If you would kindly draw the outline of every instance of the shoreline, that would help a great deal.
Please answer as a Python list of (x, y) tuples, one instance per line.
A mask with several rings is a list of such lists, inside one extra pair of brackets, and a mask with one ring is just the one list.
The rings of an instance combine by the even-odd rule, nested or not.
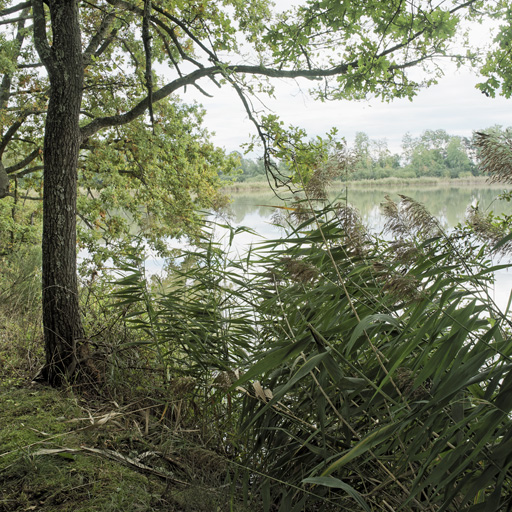
[[(427, 177), (411, 178), (384, 178), (376, 180), (367, 180), (337, 181), (332, 184), (329, 190), (340, 190), (346, 187), (353, 189), (364, 188), (391, 188), (404, 187), (413, 188), (416, 186), (433, 188), (437, 188), (449, 186), (462, 187), (469, 187), (473, 186), (500, 189), (508, 188), (506, 184), (500, 183), (491, 183), (488, 177), (484, 176), (460, 178), (431, 178)], [(253, 182), (245, 182), (235, 183), (222, 187), (222, 191), (230, 193), (272, 192), (272, 191), (267, 181), (255, 181)]]

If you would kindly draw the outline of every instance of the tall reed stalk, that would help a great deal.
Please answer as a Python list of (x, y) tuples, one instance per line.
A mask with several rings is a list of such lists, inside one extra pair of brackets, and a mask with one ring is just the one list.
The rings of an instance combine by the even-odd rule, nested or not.
[[(315, 212), (311, 203), (301, 204), (301, 222), (281, 237), (261, 243), (240, 260), (232, 261), (208, 236), (173, 272), (166, 291), (150, 299), (135, 268), (119, 282), (119, 304), (131, 304), (133, 325), (149, 334), (148, 342), (169, 375), (189, 375), (204, 394), (202, 421), (216, 422), (218, 444), (227, 445), (233, 468), (229, 484), (267, 512), (350, 510), (379, 511), (498, 511), (512, 508), (512, 349), (510, 320), (493, 304), (485, 289), (495, 269), (475, 242), (457, 232), (447, 236), (422, 206), (404, 196), (398, 205), (389, 200), (384, 204), (394, 241), (386, 241), (366, 233), (355, 213), (344, 205), (332, 205)], [(244, 474), (243, 482), (236, 482), (237, 474)], [(206, 412), (215, 401), (215, 413)]]

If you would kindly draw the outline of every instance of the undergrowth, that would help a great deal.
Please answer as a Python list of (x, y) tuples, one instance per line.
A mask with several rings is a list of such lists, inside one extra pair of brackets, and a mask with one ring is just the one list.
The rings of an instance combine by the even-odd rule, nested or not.
[[(84, 324), (101, 380), (88, 386), (71, 382), (60, 392), (30, 381), (41, 360), (39, 315), (38, 304), (37, 267), (27, 258), (12, 256), (2, 290), (12, 298), (0, 307), (0, 356), (5, 362), (1, 376), (0, 455), (0, 512), (23, 510), (123, 510), (296, 512), (365, 511), (411, 511), (488, 512), (512, 508), (511, 442), (512, 436), (512, 325), (509, 312), (498, 309), (488, 291), (495, 270), (508, 266), (493, 265), (491, 255), (507, 249), (511, 237), (507, 218), (469, 216), (469, 223), (447, 234), (422, 205), (403, 194), (397, 204), (388, 197), (382, 207), (390, 240), (368, 234), (357, 214), (346, 202), (316, 209), (310, 200), (283, 209), (291, 215), (274, 217), (283, 227), (283, 236), (263, 241), (241, 258), (230, 257), (230, 243), (244, 228), (208, 224), (202, 237), (173, 264), (165, 280), (147, 279), (140, 246), (126, 253), (117, 274), (87, 273), (81, 293)], [(225, 232), (226, 246), (211, 235), (220, 229)]]
[(113, 307), (110, 295), (115, 288), (111, 277), (83, 281), (81, 300), (85, 323), (96, 362), (103, 373), (100, 385), (76, 387), (72, 381), (60, 391), (32, 381), (44, 361), (39, 303), (40, 299), (39, 265), (36, 253), (14, 253), (4, 259), (1, 292), (8, 299), (0, 302), (0, 512), (36, 510), (44, 512), (65, 511), (150, 511), (154, 510), (200, 512), (232, 510), (242, 512), (248, 509), (237, 495), (233, 481), (240, 470), (231, 463), (230, 446), (223, 427), (227, 421), (219, 394), (201, 393), (195, 378), (175, 370), (171, 376), (164, 362), (147, 342), (152, 339), (142, 331), (132, 329), (127, 321), (134, 308)]
[(75, 393), (71, 388), (64, 391), (33, 383), (13, 390), (4, 388), (0, 395), (2, 410), (0, 417), (0, 512), (34, 510), (48, 512), (57, 510), (70, 511), (151, 511), (155, 510), (201, 512), (216, 510), (247, 511), (233, 491), (231, 480), (236, 469), (231, 468), (226, 456), (208, 447), (195, 432), (189, 432), (164, 419), (163, 408), (155, 404), (155, 396), (136, 396), (136, 390), (131, 397), (132, 402), (123, 406), (99, 396), (93, 397)]

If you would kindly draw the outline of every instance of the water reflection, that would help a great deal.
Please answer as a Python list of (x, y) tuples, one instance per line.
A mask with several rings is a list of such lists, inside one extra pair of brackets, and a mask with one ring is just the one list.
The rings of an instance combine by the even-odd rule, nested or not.
[[(482, 210), (490, 209), (498, 214), (505, 213), (512, 213), (512, 205), (503, 201), (496, 201), (496, 196), (503, 191), (499, 188), (459, 187), (452, 186), (421, 188), (420, 187), (405, 187), (384, 189), (380, 188), (366, 189), (358, 188), (333, 192), (329, 195), (331, 200), (347, 200), (350, 204), (358, 209), (366, 225), (374, 232), (380, 232), (384, 224), (384, 220), (380, 212), (380, 205), (388, 194), (393, 200), (399, 200), (399, 194), (406, 195), (421, 203), (434, 215), (438, 218), (443, 226), (448, 229), (463, 221), (467, 206), (478, 201)], [(274, 211), (271, 205), (278, 206), (284, 204), (271, 192), (263, 193), (239, 194), (233, 194), (231, 207), (233, 223), (237, 225), (245, 225), (256, 229), (259, 233), (264, 234), (269, 230), (268, 224)]]
[[(387, 195), (398, 202), (400, 194), (408, 196), (423, 204), (427, 209), (438, 218), (443, 228), (448, 230), (464, 220), (467, 207), (478, 202), (482, 211), (492, 210), (496, 214), (512, 214), (512, 204), (504, 201), (497, 201), (496, 197), (504, 190), (496, 187), (454, 186), (444, 187), (415, 187), (360, 189), (339, 190), (331, 194), (330, 200), (345, 201), (358, 209), (365, 225), (374, 233), (382, 233), (385, 220), (381, 214), (380, 205)], [(280, 206), (284, 204), (272, 193), (233, 194), (231, 208), (231, 222), (235, 225), (242, 225), (253, 229), (259, 236), (244, 233), (235, 239), (232, 254), (243, 255), (250, 246), (264, 240), (278, 237), (281, 233), (279, 228), (271, 222), (276, 209), (271, 206)], [(496, 272), (496, 281), (491, 294), (503, 312), (506, 308), (512, 288), (512, 273), (507, 269)]]
[[(339, 190), (331, 194), (331, 200), (346, 201), (359, 210), (363, 221), (370, 230), (380, 234), (384, 226), (384, 220), (380, 211), (380, 205), (385, 199), (385, 195), (390, 195), (392, 199), (399, 200), (399, 194), (406, 195), (421, 203), (438, 218), (445, 229), (450, 229), (460, 222), (463, 222), (467, 206), (478, 200), (482, 210), (491, 209), (497, 214), (504, 213), (512, 214), (512, 204), (504, 201), (496, 201), (496, 196), (503, 191), (499, 188), (481, 187), (458, 187), (449, 186), (424, 188), (416, 187), (361, 189), (354, 189), (346, 191)], [(233, 194), (228, 221), (233, 226), (246, 226), (256, 233), (242, 232), (236, 236), (230, 250), (231, 257), (243, 256), (251, 246), (283, 235), (282, 230), (272, 222), (272, 217), (276, 211), (276, 207), (284, 204), (270, 191), (265, 193)], [(496, 274), (497, 280), (492, 294), (502, 310), (506, 307), (512, 286), (512, 272), (501, 270)], [(165, 260), (150, 252), (146, 261), (146, 271), (150, 274), (161, 273)], [(214, 229), (214, 237), (227, 247), (229, 238), (227, 231), (218, 225)], [(228, 222), (224, 219), (212, 216), (210, 220), (222, 224)], [(184, 247), (180, 242), (173, 241), (173, 246)]]

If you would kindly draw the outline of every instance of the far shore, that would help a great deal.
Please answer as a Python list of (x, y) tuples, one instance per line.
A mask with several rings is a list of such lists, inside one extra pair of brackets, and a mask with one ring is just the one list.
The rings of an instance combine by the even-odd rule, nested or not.
[[(504, 183), (491, 183), (488, 177), (484, 176), (475, 176), (476, 177), (453, 178), (433, 178), (429, 177), (409, 178), (386, 178), (374, 180), (335, 181), (330, 188), (332, 190), (338, 190), (347, 187), (353, 189), (362, 188), (366, 189), (371, 188), (376, 188), (419, 187), (426, 188), (430, 187), (434, 188), (450, 186), (459, 187), (471, 187), (471, 186), (501, 189), (508, 188)], [(241, 193), (270, 192), (271, 188), (266, 180), (261, 181), (237, 182), (226, 186), (222, 189), (228, 193)]]

